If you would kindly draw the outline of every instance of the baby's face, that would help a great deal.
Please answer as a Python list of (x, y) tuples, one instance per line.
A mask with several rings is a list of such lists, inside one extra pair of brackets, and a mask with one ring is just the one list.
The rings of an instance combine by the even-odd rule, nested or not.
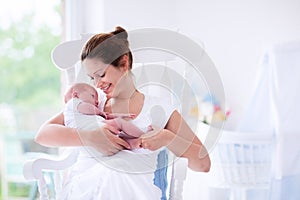
[(78, 94), (78, 98), (87, 103), (93, 104), (94, 105), (98, 107), (98, 95), (97, 91), (93, 88), (91, 87), (87, 87), (89, 88), (86, 88)]

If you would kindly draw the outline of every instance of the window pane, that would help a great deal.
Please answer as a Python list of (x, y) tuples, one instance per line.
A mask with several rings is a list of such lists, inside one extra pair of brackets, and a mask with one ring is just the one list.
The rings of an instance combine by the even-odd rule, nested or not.
[(61, 0), (28, 0), (24, 1), (14, 0), (10, 0), (0, 5), (0, 96), (0, 174), (1, 180), (0, 195), (0, 199), (11, 199), (6, 196), (28, 196), (30, 190), (19, 189), (20, 184), (16, 184), (10, 177), (18, 178), (19, 181), (23, 179), (22, 170), (24, 162), (27, 158), (25, 153), (31, 151), (40, 152), (55, 153), (57, 149), (43, 147), (35, 143), (33, 139), (38, 129), (42, 123), (61, 110), (62, 105), (61, 94), (61, 75), (59, 70), (53, 64), (51, 58), (51, 51), (60, 42), (62, 29), (61, 10)]

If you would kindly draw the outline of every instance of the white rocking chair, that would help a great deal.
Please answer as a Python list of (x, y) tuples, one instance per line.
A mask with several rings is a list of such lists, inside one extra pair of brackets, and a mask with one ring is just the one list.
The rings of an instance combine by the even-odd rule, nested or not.
[[(74, 151), (69, 154), (65, 156), (58, 158), (39, 158), (34, 160), (30, 160), (25, 163), (23, 170), (24, 177), (28, 180), (36, 180), (38, 183), (39, 196), (41, 200), (47, 200), (49, 199), (47, 186), (44, 175), (43, 171), (60, 171), (65, 170), (72, 165), (77, 161), (77, 157), (79, 152)], [(55, 65), (61, 69), (71, 69), (78, 64), (79, 53), (83, 45), (86, 41), (91, 35), (82, 35), (82, 39), (63, 43), (59, 45), (53, 50), (52, 54), (52, 58)], [(187, 159), (183, 158), (175, 158), (172, 167), (172, 171), (169, 189), (169, 200), (179, 200), (183, 199), (183, 184), (186, 178), (187, 166)], [(61, 184), (56, 184), (55, 187), (58, 190)], [(61, 182), (61, 180), (55, 180), (58, 182)], [(56, 176), (60, 179), (60, 176)]]

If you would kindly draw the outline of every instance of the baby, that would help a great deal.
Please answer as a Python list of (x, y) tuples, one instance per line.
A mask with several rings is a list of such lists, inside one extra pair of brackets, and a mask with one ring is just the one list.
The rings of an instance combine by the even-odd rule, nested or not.
[(135, 116), (128, 114), (108, 114), (100, 110), (98, 106), (99, 105), (98, 94), (95, 88), (88, 84), (84, 83), (76, 83), (70, 87), (65, 95), (64, 100), (66, 104), (64, 111), (64, 124), (69, 127), (74, 128), (85, 130), (92, 130), (98, 128), (105, 123), (115, 128), (118, 132), (117, 135), (127, 141), (130, 145), (132, 149), (139, 148), (139, 144), (138, 139), (144, 132), (134, 125), (129, 121), (128, 121), (123, 118), (131, 118)]

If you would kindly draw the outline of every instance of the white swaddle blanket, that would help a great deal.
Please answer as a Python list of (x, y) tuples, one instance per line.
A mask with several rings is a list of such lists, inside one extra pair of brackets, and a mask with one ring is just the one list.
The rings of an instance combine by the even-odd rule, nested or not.
[[(154, 173), (157, 168), (157, 156), (160, 150), (155, 151), (151, 151), (143, 149), (130, 150), (124, 150), (112, 156), (104, 156), (92, 148), (82, 147), (76, 147), (80, 152), (77, 162), (75, 164), (71, 169), (67, 179), (62, 189), (58, 194), (58, 199), (112, 199), (125, 200), (132, 199), (153, 200), (160, 199), (162, 195), (162, 191), (153, 183), (154, 177)], [(143, 130), (147, 130), (148, 126), (154, 123), (152, 118), (153, 112), (158, 106), (160, 107), (164, 113), (158, 113), (160, 117), (164, 117), (160, 121), (162, 127), (164, 127), (168, 120), (174, 109), (167, 101), (165, 102), (156, 97), (145, 96), (144, 105), (141, 113), (131, 122)], [(101, 125), (101, 119), (93, 118), (88, 119), (89, 123), (96, 124), (95, 129)], [(85, 123), (77, 122), (74, 124), (77, 125), (84, 126)], [(79, 114), (76, 121), (82, 120)]]

